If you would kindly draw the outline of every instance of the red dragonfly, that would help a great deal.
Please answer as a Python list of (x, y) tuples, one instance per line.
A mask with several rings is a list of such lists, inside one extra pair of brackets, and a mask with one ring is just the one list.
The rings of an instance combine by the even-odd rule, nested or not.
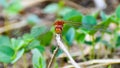
[(61, 34), (63, 29), (63, 27), (65, 24), (70, 25), (77, 27), (79, 26), (80, 28), (81, 24), (82, 23), (78, 22), (67, 21), (61, 20), (56, 20), (54, 24), (55, 28), (55, 32), (58, 34)]

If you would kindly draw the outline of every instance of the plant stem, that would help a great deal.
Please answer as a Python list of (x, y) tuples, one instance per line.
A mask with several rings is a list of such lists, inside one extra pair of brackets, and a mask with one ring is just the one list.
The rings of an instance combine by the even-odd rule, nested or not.
[[(101, 48), (103, 46), (101, 41), (102, 41), (104, 36), (104, 32), (101, 33), (101, 39), (100, 40), (101, 44), (100, 42), (100, 47), (99, 51), (98, 52), (100, 53), (102, 49)], [(102, 55), (97, 54), (97, 58), (98, 60), (101, 56)]]
[(14, 63), (13, 66), (13, 68), (17, 68), (16, 65), (16, 63)]
[(95, 44), (94, 35), (90, 36), (92, 37), (92, 46), (90, 59), (94, 59), (95, 57), (95, 53), (94, 55), (95, 51), (94, 53), (95, 48)]
[(4, 68), (7, 68), (7, 64), (4, 63), (3, 66), (4, 64)]
[(52, 58), (51, 58), (47, 68), (51, 68), (53, 62), (57, 53), (59, 49), (59, 46), (57, 46), (53, 53), (53, 54)]
[(84, 48), (81, 44), (79, 45), (82, 55), (81, 54), (83, 61), (86, 61), (86, 58), (83, 56), (85, 56), (83, 50), (84, 52)]
[(23, 57), (24, 64), (24, 68), (27, 68), (27, 61), (26, 54), (24, 54)]

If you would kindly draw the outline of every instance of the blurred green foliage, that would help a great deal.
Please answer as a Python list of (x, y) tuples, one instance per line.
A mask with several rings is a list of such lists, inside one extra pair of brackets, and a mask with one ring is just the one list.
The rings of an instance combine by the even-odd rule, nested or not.
[[(116, 48), (120, 47), (120, 35), (116, 32), (119, 31), (120, 27), (120, 6), (117, 7), (115, 13), (108, 15), (104, 12), (102, 11), (94, 16), (89, 14), (87, 15), (82, 14), (82, 13), (75, 9), (67, 6), (65, 6), (63, 1), (59, 2), (61, 3), (53, 3), (46, 6), (43, 11), (47, 14), (56, 14), (57, 17), (64, 20), (70, 22), (68, 23), (74, 26), (68, 26), (66, 23), (63, 29), (63, 32), (62, 37), (64, 42), (68, 44), (68, 45), (72, 45), (74, 41), (78, 41), (76, 42), (81, 43), (92, 45), (93, 41), (86, 41), (85, 37), (87, 36), (85, 35), (95, 35), (97, 31), (99, 31), (103, 34), (106, 33), (108, 34), (110, 30), (108, 28), (111, 23), (117, 24), (117, 28), (112, 32), (109, 34), (114, 35), (113, 41), (114, 45), (107, 41), (103, 39), (102, 40), (102, 36), (95, 38), (94, 41), (95, 43), (99, 42), (103, 43), (107, 47)], [(50, 30), (48, 31), (47, 27), (43, 26), (38, 26), (34, 25), (31, 29), (30, 33), (25, 34), (21, 37), (14, 38), (10, 38), (7, 36), (0, 36), (0, 62), (7, 63), (11, 63), (13, 64), (17, 62), (22, 56), (28, 52), (32, 51), (32, 59), (33, 67), (36, 68), (46, 68), (46, 62), (45, 58), (43, 54), (45, 51), (45, 47), (52, 44), (52, 39), (54, 38), (54, 34), (52, 30)], [(11, 2), (7, 2), (7, 0), (0, 0), (0, 3), (5, 9), (8, 13), (16, 14), (20, 11), (22, 10), (22, 6), (20, 4), (20, 0), (12, 0)], [(36, 23), (41, 21), (38, 16), (34, 15), (30, 15), (27, 20), (28, 20), (29, 23)], [(99, 22), (97, 17), (99, 16), (100, 14), (100, 19), (101, 21)], [(59, 53), (62, 53), (62, 51), (59, 51)], [(67, 46), (69, 47), (71, 46)], [(54, 49), (53, 47), (52, 49)], [(75, 23), (76, 22), (78, 23)]]

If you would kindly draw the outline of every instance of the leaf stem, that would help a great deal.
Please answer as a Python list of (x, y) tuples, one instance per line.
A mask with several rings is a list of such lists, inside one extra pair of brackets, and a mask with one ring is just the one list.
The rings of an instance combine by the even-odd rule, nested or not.
[(59, 49), (59, 46), (57, 46), (53, 53), (53, 54), (52, 58), (51, 58), (47, 68), (51, 68), (53, 62), (57, 53)]
[(94, 59), (95, 57), (95, 51), (94, 53), (95, 48), (95, 44), (94, 35), (90, 36), (92, 37), (92, 46), (90, 59)]
[(4, 63), (3, 66), (4, 64), (4, 68), (7, 68), (7, 64)]
[(27, 61), (26, 54), (24, 54), (23, 57), (24, 64), (24, 68), (27, 68)]

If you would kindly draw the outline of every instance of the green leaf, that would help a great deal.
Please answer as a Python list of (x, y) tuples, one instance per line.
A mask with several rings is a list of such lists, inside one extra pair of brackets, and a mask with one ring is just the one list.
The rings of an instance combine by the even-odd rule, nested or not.
[(7, 0), (0, 0), (0, 6), (1, 6), (5, 7), (3, 8), (8, 7), (9, 3), (8, 5)]
[(119, 19), (120, 17), (120, 4), (116, 9), (116, 15)]
[(62, 17), (64, 18), (62, 19), (67, 20), (77, 22), (81, 22), (82, 18), (82, 14), (76, 10), (72, 10), (70, 11)]
[(48, 29), (44, 26), (40, 27), (33, 27), (31, 31), (31, 35), (36, 38), (40, 36), (40, 35), (45, 33), (47, 30)]
[(0, 62), (6, 63), (10, 63), (12, 60), (12, 58), (14, 54), (15, 53), (13, 49), (7, 46), (4, 46), (0, 45)]
[(49, 13), (49, 14), (57, 12), (59, 9), (59, 5), (57, 3), (54, 3), (47, 5), (43, 10), (44, 13)]
[(11, 45), (9, 37), (5, 36), (0, 36), (0, 46), (3, 45), (3, 46), (7, 46), (11, 47)]
[(38, 46), (40, 46), (40, 42), (38, 40), (34, 40), (26, 47), (28, 51), (29, 50), (30, 50), (37, 47)]
[(92, 16), (88, 15), (86, 17), (85, 15), (82, 19), (82, 23), (83, 27), (84, 27), (89, 30), (93, 28), (93, 25), (94, 27), (97, 23), (96, 19)]
[(74, 39), (75, 35), (75, 29), (74, 28), (70, 28), (66, 34), (66, 36), (65, 36), (67, 41), (69, 45), (71, 45)]
[(33, 50), (32, 51), (33, 56), (32, 59), (32, 63), (34, 68), (46, 68), (46, 64), (45, 59), (39, 51), (40, 50), (35, 49)]
[(106, 14), (102, 11), (101, 10), (100, 15), (103, 21), (105, 21), (107, 18)]
[(116, 47), (120, 47), (120, 36), (118, 36), (116, 43)]
[(24, 41), (22, 39), (18, 38), (19, 39), (12, 38), (11, 40), (12, 46), (11, 47), (16, 51), (17, 51), (24, 45)]
[(65, 16), (65, 15), (73, 10), (74, 9), (69, 7), (65, 7), (61, 9), (58, 14), (61, 16)]
[(24, 36), (23, 34), (23, 39), (27, 44), (27, 42), (31, 42), (34, 38), (35, 37), (30, 34), (25, 34)]
[(34, 14), (30, 14), (27, 19), (28, 23), (32, 25), (35, 24), (40, 23), (41, 22), (40, 18), (36, 15)]
[(44, 48), (41, 44), (40, 46), (36, 46), (36, 47), (42, 54), (45, 50), (45, 46)]
[(10, 63), (14, 64), (16, 62), (23, 56), (25, 49), (22, 49), (19, 51), (18, 52), (14, 58), (14, 60)]
[(11, 4), (10, 2), (10, 5), (5, 9), (6, 13), (11, 14), (16, 14), (20, 11), (21, 11), (23, 7), (22, 6), (20, 3), (20, 0), (14, 0), (14, 2), (13, 0)]
[(76, 33), (76, 39), (78, 43), (84, 42), (85, 38), (86, 35), (83, 33)]
[(39, 39), (42, 45), (49, 45), (51, 42), (53, 35), (53, 33), (49, 31), (50, 32), (48, 32), (43, 35), (41, 35), (41, 37)]

